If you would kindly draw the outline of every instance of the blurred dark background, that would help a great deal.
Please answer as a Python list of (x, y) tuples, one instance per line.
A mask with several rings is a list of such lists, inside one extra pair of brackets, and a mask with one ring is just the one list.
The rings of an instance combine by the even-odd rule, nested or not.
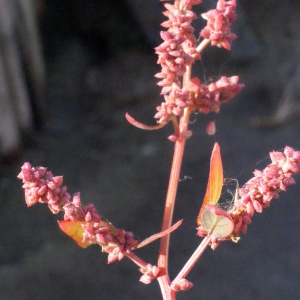
[[(173, 144), (165, 138), (173, 133), (171, 125), (159, 131), (146, 132), (130, 126), (124, 118), (126, 112), (145, 123), (154, 124), (155, 107), (162, 101), (154, 74), (159, 71), (153, 48), (160, 43), (159, 35), (163, 4), (157, 0), (148, 1), (136, 0), (42, 0), (34, 3), (34, 20), (39, 33), (35, 49), (41, 45), (41, 51), (30, 57), (24, 49), (33, 42), (28, 38), (20, 40), (20, 26), (15, 36), (20, 48), (19, 64), (24, 85), (23, 93), (31, 123), (27, 126), (21, 126), (19, 121), (15, 121), (17, 137), (11, 147), (2, 147), (0, 179), (0, 300), (19, 300), (88, 299), (92, 300), (131, 299), (161, 299), (157, 282), (147, 285), (137, 282), (141, 275), (135, 266), (126, 260), (107, 265), (107, 257), (96, 245), (83, 250), (61, 232), (56, 223), (62, 216), (52, 215), (45, 204), (26, 208), (20, 182), (16, 177), (23, 162), (30, 161), (34, 166), (45, 165), (56, 175), (62, 175), (70, 193), (80, 191), (83, 204), (94, 202), (99, 213), (118, 227), (130, 230), (141, 240), (160, 230), (164, 202), (172, 156)], [(193, 115), (190, 127), (194, 134), (187, 143), (174, 220), (185, 219), (183, 224), (171, 237), (170, 272), (172, 279), (200, 242), (196, 235), (196, 218), (206, 187), (211, 149), (217, 140), (221, 147), (226, 178), (237, 178), (241, 186), (252, 177), (253, 169), (263, 169), (269, 162), (268, 153), (273, 150), (281, 151), (287, 144), (300, 150), (299, 129), (300, 32), (300, 1), (242, 0), (238, 2), (238, 19), (233, 30), (240, 38), (232, 43), (232, 52), (208, 47), (203, 54), (203, 60), (192, 70), (204, 81), (238, 74), (246, 87), (237, 97), (223, 107), (218, 115)], [(260, 215), (255, 216), (247, 234), (238, 244), (226, 242), (213, 251), (209, 248), (187, 278), (194, 283), (193, 289), (178, 294), (178, 299), (298, 299), (300, 278), (299, 199), (300, 186), (291, 186)], [(158, 241), (136, 253), (152, 264), (156, 264)], [(205, 127), (210, 120), (216, 120), (217, 132), (215, 136), (206, 136)], [(15, 0), (10, 2), (14, 22), (19, 25), (19, 2)], [(215, 1), (207, 0), (197, 10), (198, 15), (214, 6)], [(204, 22), (200, 17), (195, 22), (196, 36)], [(1, 138), (12, 127), (2, 122)], [(1, 105), (0, 111), (3, 121), (6, 114)], [(14, 94), (7, 94), (10, 101), (15, 102)], [(38, 55), (42, 58), (36, 62), (32, 59)], [(5, 72), (9, 79), (9, 67)], [(8, 81), (9, 88), (14, 81)]]

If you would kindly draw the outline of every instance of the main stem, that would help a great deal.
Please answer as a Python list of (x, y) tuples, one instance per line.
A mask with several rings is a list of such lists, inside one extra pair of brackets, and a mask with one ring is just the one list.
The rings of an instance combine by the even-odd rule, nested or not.
[[(166, 199), (163, 221), (162, 226), (162, 231), (166, 230), (171, 227), (173, 216), (174, 209), (178, 186), (182, 162), (186, 140), (186, 137), (179, 137), (175, 144), (172, 166), (171, 168), (169, 184)], [(170, 290), (170, 281), (168, 273), (168, 267), (169, 247), (170, 235), (167, 235), (161, 238), (160, 245), (158, 261), (158, 267), (164, 270), (166, 275), (159, 278), (159, 283), (163, 294), (164, 300), (169, 299), (175, 299), (175, 292)], [(190, 114), (189, 108), (186, 108), (183, 115), (180, 120), (179, 128), (181, 133), (188, 131), (188, 126)], [(165, 293), (169, 294), (168, 297)]]
[[(171, 169), (168, 189), (167, 193), (162, 227), (162, 231), (164, 231), (171, 227), (176, 197), (182, 162), (186, 140), (184, 133), (187, 132), (191, 111), (189, 107), (186, 107), (183, 115), (180, 119), (179, 128), (179, 134), (183, 135), (176, 141), (175, 145), (172, 165)], [(170, 239), (170, 234), (169, 234), (161, 238), (158, 261), (158, 265), (165, 273), (165, 275), (158, 278), (158, 280), (164, 300), (175, 300), (176, 294), (170, 287), (171, 284), (168, 272), (169, 247)], [(186, 67), (186, 71), (183, 77), (182, 86), (183, 89), (190, 80), (193, 60)], [(197, 52), (201, 53), (204, 48), (208, 45), (210, 41), (205, 39), (197, 48)], [(180, 4), (180, 0), (175, 0), (175, 6)]]
[[(167, 230), (171, 225), (172, 221), (175, 202), (181, 167), (182, 160), (185, 144), (186, 139), (179, 139), (175, 144), (174, 154), (173, 159), (172, 166), (170, 174), (170, 178), (166, 200), (165, 207), (163, 222), (162, 227), (162, 231)], [(169, 243), (170, 235), (167, 235), (163, 237), (162, 236), (161, 240), (159, 253), (158, 266), (163, 268), (167, 270), (168, 268), (168, 261)]]
[[(162, 227), (162, 231), (166, 230), (171, 227), (177, 191), (180, 174), (182, 162), (186, 140), (186, 138), (179, 138), (175, 144), (172, 166), (171, 168), (169, 184), (166, 199), (163, 221)], [(168, 270), (168, 259), (169, 245), (170, 235), (167, 235), (161, 238), (158, 262), (158, 266), (162, 268), (166, 271)], [(185, 111), (183, 116), (180, 121), (180, 132), (187, 132), (190, 113), (188, 107)]]

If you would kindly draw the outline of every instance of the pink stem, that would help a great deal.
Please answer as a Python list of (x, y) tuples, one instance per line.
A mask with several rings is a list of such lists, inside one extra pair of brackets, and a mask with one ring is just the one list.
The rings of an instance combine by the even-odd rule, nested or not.
[(147, 267), (147, 263), (141, 259), (141, 258), (136, 255), (131, 251), (127, 252), (125, 252), (125, 256), (133, 262), (138, 266), (143, 269), (146, 269)]
[(161, 289), (162, 297), (163, 295), (163, 300), (176, 300), (176, 291), (172, 290), (171, 290), (170, 286), (170, 282), (168, 277), (166, 276), (161, 276), (163, 277), (159, 277), (158, 280)]
[(210, 237), (205, 237), (200, 244), (193, 254), (187, 262), (174, 280), (173, 279), (172, 285), (176, 285), (177, 282), (182, 279), (186, 277), (196, 263), (199, 259), (209, 244), (210, 241)]
[(196, 50), (198, 54), (199, 53), (200, 54), (204, 49), (205, 48), (206, 48), (211, 41), (210, 39), (205, 39), (197, 46)]
[[(175, 145), (173, 160), (171, 171), (165, 206), (164, 216), (163, 221), (162, 227), (162, 231), (168, 230), (171, 226), (173, 215), (178, 185), (181, 167), (184, 150), (186, 139), (184, 138), (179, 138)], [(169, 234), (161, 238), (158, 262), (158, 266), (164, 269), (167, 275), (168, 266), (168, 262), (169, 242), (170, 236)], [(190, 112), (187, 108), (185, 112), (180, 121), (180, 132), (187, 131)]]
[[(170, 228), (172, 221), (177, 191), (182, 161), (186, 139), (184, 138), (179, 138), (175, 145), (173, 160), (170, 175), (168, 190), (166, 199), (165, 208), (162, 227), (162, 232)], [(169, 244), (170, 238), (170, 234), (169, 234), (161, 238), (160, 243), (159, 255), (158, 260), (158, 266), (163, 270), (166, 275), (162, 276), (158, 278), (164, 300), (176, 300), (176, 292), (170, 289), (170, 281), (168, 271)], [(189, 109), (185, 109), (184, 115), (181, 118), (179, 127), (180, 133), (184, 132), (188, 129), (188, 125), (190, 113)]]
[[(166, 230), (171, 227), (177, 191), (180, 173), (186, 140), (185, 138), (179, 138), (175, 144), (173, 159), (170, 175), (169, 184), (166, 199), (165, 208), (162, 227), (162, 231)], [(162, 293), (169, 291), (175, 292), (170, 289), (170, 281), (168, 273), (168, 264), (169, 248), (170, 236), (169, 234), (161, 238), (160, 245), (158, 261), (158, 267), (164, 270), (166, 275), (159, 278), (159, 283), (161, 287)], [(179, 134), (187, 131), (188, 127), (191, 110), (187, 107), (185, 108), (183, 116), (180, 119), (179, 130)], [(191, 73), (192, 65), (188, 64), (186, 72), (183, 77), (183, 88), (189, 81), (191, 77)], [(209, 44), (210, 40), (205, 40), (196, 48), (199, 53)]]
[[(164, 216), (163, 215), (162, 231), (169, 229), (172, 223), (174, 209), (177, 192), (180, 173), (186, 140), (186, 138), (180, 136), (180, 134), (183, 134), (187, 132), (191, 111), (190, 107), (186, 107), (179, 123), (179, 137), (175, 144), (173, 159), (170, 175), (169, 184), (166, 198)], [(158, 278), (164, 300), (176, 300), (176, 292), (170, 289), (170, 280), (168, 272), (169, 242), (170, 244), (170, 234), (169, 234), (161, 238), (158, 261), (158, 266), (167, 274)], [(186, 66), (186, 71), (183, 77), (182, 90), (190, 80), (193, 60), (190, 64)], [(210, 43), (210, 40), (204, 39), (196, 49), (198, 53), (202, 52), (205, 47)], [(182, 0), (175, 0), (174, 5), (179, 8)]]

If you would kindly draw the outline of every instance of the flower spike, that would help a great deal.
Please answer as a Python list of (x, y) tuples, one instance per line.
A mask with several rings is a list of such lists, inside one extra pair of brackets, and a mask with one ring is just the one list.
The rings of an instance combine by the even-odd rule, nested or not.
[(80, 193), (75, 193), (72, 197), (67, 191), (66, 186), (62, 186), (63, 180), (63, 176), (55, 176), (44, 167), (33, 167), (27, 162), (22, 166), (21, 171), (17, 177), (23, 181), (23, 187), (25, 194), (25, 199), (27, 206), (31, 206), (37, 203), (47, 203), (52, 213), (57, 214), (64, 211), (64, 220), (58, 222), (60, 229), (69, 236), (75, 240), (80, 247), (85, 248), (93, 244), (97, 244), (102, 247), (102, 251), (108, 253), (108, 263), (120, 260), (124, 257), (126, 253), (137, 246), (138, 242), (130, 232), (115, 227), (110, 223), (103, 220), (101, 216), (97, 213), (93, 204), (89, 204), (85, 206), (81, 206)]
[(292, 176), (300, 171), (300, 151), (295, 151), (292, 147), (286, 146), (283, 152), (270, 152), (271, 163), (263, 171), (257, 170), (253, 171), (254, 177), (249, 180), (243, 187), (239, 189), (239, 198), (234, 203), (232, 208), (228, 212), (234, 221), (233, 237), (237, 239), (242, 231), (246, 235), (248, 224), (251, 224), (251, 219), (255, 212), (255, 211), (261, 213), (263, 209), (269, 207), (270, 203), (273, 198), (279, 198), (278, 192), (282, 191), (286, 191), (287, 186), (296, 183)]

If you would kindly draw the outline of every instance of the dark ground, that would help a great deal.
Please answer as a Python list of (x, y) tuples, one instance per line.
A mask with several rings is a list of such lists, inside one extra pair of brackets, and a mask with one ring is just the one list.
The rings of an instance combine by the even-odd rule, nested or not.
[[(140, 275), (135, 266), (125, 259), (108, 266), (106, 262), (107, 256), (96, 246), (83, 250), (61, 232), (56, 223), (60, 216), (53, 216), (44, 204), (26, 208), (20, 181), (15, 178), (24, 161), (29, 161), (34, 165), (47, 166), (55, 174), (62, 175), (70, 193), (81, 191), (82, 202), (87, 203), (93, 202), (100, 213), (118, 227), (130, 230), (141, 239), (159, 231), (172, 155), (172, 143), (165, 138), (172, 133), (171, 125), (159, 131), (145, 132), (129, 125), (124, 118), (125, 112), (146, 123), (154, 123), (152, 118), (156, 106), (162, 101), (153, 74), (158, 71), (155, 57), (146, 47), (126, 48), (109, 57), (104, 53), (100, 54), (78, 35), (63, 35), (58, 38), (53, 37), (45, 42), (48, 71), (46, 94), (47, 112), (44, 125), (25, 139), (20, 158), (1, 164), (0, 183), (1, 198), (0, 211), (0, 300), (28, 300), (87, 299), (91, 300), (132, 299), (161, 299), (157, 283), (145, 285), (138, 282)], [(253, 119), (269, 114), (274, 105), (265, 92), (263, 86), (264, 70), (259, 59), (237, 64), (229, 55), (209, 68), (214, 56), (207, 55), (204, 68), (207, 78), (212, 74), (240, 74), (241, 80), (246, 86), (239, 96), (222, 107), (220, 115), (193, 115), (193, 136), (187, 143), (181, 178), (187, 176), (192, 178), (180, 181), (174, 220), (184, 219), (183, 225), (172, 235), (171, 244), (170, 272), (173, 279), (200, 241), (195, 235), (196, 217), (202, 201), (207, 180), (210, 154), (214, 142), (218, 141), (221, 147), (226, 178), (237, 178), (241, 185), (251, 177), (254, 169), (263, 169), (269, 162), (268, 153), (274, 149), (279, 150), (288, 145), (300, 150), (300, 119), (295, 118), (280, 126), (269, 128), (259, 128), (251, 126)], [(226, 242), (214, 251), (208, 249), (188, 277), (195, 285), (190, 291), (178, 294), (178, 299), (226, 300), (231, 299), (255, 300), (262, 299), (299, 299), (300, 267), (300, 208), (299, 201), (300, 185), (291, 186), (260, 215), (255, 215), (247, 233), (238, 244)], [(144, 259), (155, 265), (158, 246), (158, 242), (136, 252)], [(216, 119), (217, 133), (212, 138), (205, 133), (205, 126), (210, 119)], [(299, 175), (294, 178), (300, 183)], [(203, 75), (203, 66), (199, 70)]]

